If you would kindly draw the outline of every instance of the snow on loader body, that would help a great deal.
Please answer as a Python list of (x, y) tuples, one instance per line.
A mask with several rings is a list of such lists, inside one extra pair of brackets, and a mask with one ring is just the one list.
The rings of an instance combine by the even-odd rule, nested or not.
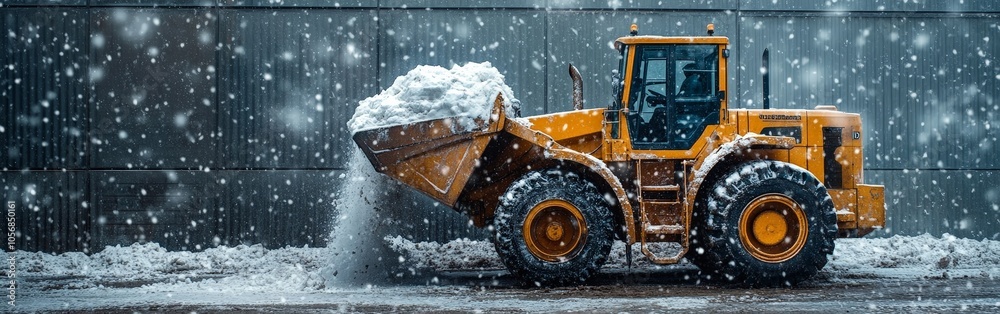
[[(447, 118), (359, 131), (353, 137), (377, 171), (404, 183), (465, 214), (479, 227), (494, 226), (494, 245), (509, 271), (531, 284), (558, 285), (581, 283), (602, 266), (615, 239), (631, 244), (640, 242), (643, 254), (654, 264), (674, 264), (686, 257), (710, 278), (752, 285), (793, 285), (819, 272), (833, 251), (835, 237), (860, 237), (884, 226), (884, 187), (863, 184), (862, 128), (859, 114), (839, 112), (832, 106), (819, 106), (815, 110), (729, 109), (726, 97), (728, 38), (715, 36), (675, 37), (637, 36), (633, 35), (615, 41), (621, 56), (612, 105), (603, 109), (582, 109), (580, 75), (572, 68), (575, 110), (517, 119), (509, 117), (498, 94), (489, 119), (477, 119), (474, 127)], [(681, 250), (667, 251), (649, 243), (677, 242)]]

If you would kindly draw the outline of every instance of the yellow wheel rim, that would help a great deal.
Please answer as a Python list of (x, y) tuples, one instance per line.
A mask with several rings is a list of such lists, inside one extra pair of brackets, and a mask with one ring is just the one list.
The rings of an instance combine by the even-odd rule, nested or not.
[(529, 212), (523, 225), (522, 232), (529, 252), (540, 259), (551, 262), (560, 262), (576, 257), (586, 240), (586, 234), (587, 226), (582, 214), (575, 206), (563, 200), (554, 199), (542, 202), (532, 208)]
[(742, 244), (751, 255), (759, 260), (770, 263), (778, 263), (786, 261), (797, 255), (805, 245), (808, 233), (808, 226), (806, 216), (804, 212), (797, 202), (782, 194), (766, 194), (755, 199), (745, 207), (740, 217), (739, 228), (739, 235)]

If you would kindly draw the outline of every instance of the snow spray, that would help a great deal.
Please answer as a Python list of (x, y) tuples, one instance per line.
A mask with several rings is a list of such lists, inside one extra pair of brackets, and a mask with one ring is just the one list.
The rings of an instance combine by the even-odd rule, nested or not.
[(361, 287), (388, 283), (391, 278), (399, 276), (400, 256), (390, 248), (384, 237), (396, 233), (397, 225), (401, 224), (400, 214), (408, 196), (403, 194), (404, 188), (387, 177), (376, 172), (364, 155), (359, 149), (353, 147), (347, 172), (341, 176), (342, 183), (336, 203), (333, 228), (328, 246), (332, 253), (331, 261), (321, 270), (321, 275), (326, 281), (328, 287)]

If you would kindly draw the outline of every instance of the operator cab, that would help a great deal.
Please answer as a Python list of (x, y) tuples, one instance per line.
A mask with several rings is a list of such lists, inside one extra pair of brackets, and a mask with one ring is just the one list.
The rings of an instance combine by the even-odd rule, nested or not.
[[(609, 111), (621, 113), (627, 125), (627, 133), (633, 150), (689, 150), (709, 127), (720, 123), (720, 117), (725, 106), (724, 79), (728, 39), (724, 37), (682, 37), (632, 36), (617, 39), (616, 46), (621, 55), (618, 74), (615, 79), (615, 101)], [(612, 136), (616, 138), (621, 134), (612, 129)]]

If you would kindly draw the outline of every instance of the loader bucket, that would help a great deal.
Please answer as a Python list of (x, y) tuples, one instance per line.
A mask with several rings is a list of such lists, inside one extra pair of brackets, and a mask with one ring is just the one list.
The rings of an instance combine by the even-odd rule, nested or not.
[(491, 117), (487, 120), (477, 120), (474, 127), (468, 127), (456, 122), (455, 118), (444, 118), (358, 131), (353, 135), (353, 139), (377, 171), (420, 191), (448, 206), (454, 206), (465, 185), (468, 181), (477, 162), (494, 134), (502, 130), (505, 119), (503, 99), (499, 96), (495, 99)]

